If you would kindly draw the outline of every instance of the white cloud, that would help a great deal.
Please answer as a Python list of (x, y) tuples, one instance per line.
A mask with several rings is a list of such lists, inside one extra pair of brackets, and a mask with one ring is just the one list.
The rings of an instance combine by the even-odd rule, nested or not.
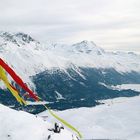
[(53, 41), (66, 42), (76, 42), (82, 40), (92, 40), (99, 45), (107, 49), (109, 49), (138, 50), (140, 51), (140, 43), (139, 39), (140, 35), (140, 1), (136, 0), (0, 0), (0, 30), (20, 31), (24, 32), (29, 33), (35, 37), (39, 40), (44, 41), (49, 40)]

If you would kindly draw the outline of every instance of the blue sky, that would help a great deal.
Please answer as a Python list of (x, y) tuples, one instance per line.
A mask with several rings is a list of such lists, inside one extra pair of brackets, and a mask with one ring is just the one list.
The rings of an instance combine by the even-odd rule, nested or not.
[(31, 34), (35, 38), (43, 42), (50, 41), (65, 43), (73, 43), (78, 42), (84, 40), (92, 40), (98, 45), (105, 49), (110, 50), (140, 51), (140, 0), (0, 0), (0, 30), (5, 31), (19, 31)]

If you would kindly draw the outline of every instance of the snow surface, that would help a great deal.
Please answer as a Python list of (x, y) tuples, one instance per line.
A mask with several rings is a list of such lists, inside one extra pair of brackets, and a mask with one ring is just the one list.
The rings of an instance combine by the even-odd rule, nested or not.
[[(69, 109), (71, 110), (61, 111), (57, 112), (58, 115), (64, 118), (69, 122), (78, 128), (82, 134), (83, 134), (85, 139), (116, 139), (139, 140), (140, 138), (140, 96), (136, 96), (138, 97), (124, 98), (118, 98), (117, 101), (111, 100), (112, 102), (102, 105), (97, 106), (95, 107), (89, 108)], [(47, 112), (42, 113), (38, 116), (47, 115)]]
[(122, 91), (120, 90), (130, 90), (128, 89), (133, 90), (139, 92), (140, 92), (140, 84), (124, 84), (113, 86), (115, 85), (108, 85), (104, 83), (100, 82), (99, 83), (99, 84), (104, 86), (108, 88), (109, 89)]
[(61, 95), (63, 94), (61, 94), (57, 91), (55, 91), (55, 92), (57, 96), (57, 98), (56, 96), (57, 100), (66, 99)]
[(115, 86), (111, 86), (113, 89), (118, 90), (124, 90), (127, 89), (125, 90), (129, 89), (140, 92), (140, 84), (122, 84), (120, 85)]
[[(49, 135), (51, 135), (51, 139), (48, 140), (50, 140), (77, 140), (77, 139), (73, 134), (65, 129), (63, 131), (62, 129), (60, 133), (52, 133), (54, 132), (50, 131), (47, 130), (53, 128), (53, 125), (50, 123), (46, 121), (45, 121), (41, 118), (31, 114), (21, 111), (16, 111), (4, 106), (0, 104), (0, 140), (47, 140)], [(72, 138), (72, 134), (73, 136), (73, 139)]]
[(107, 52), (101, 48), (91, 41), (82, 41), (82, 42), (70, 45), (50, 43), (44, 44), (39, 43), (39, 42), (27, 35), (22, 33), (16, 33), (0, 32), (0, 57), (4, 59), (28, 84), (31, 87), (35, 90), (35, 87), (30, 78), (30, 76), (34, 75), (48, 69), (52, 70), (56, 68), (60, 69), (69, 75), (68, 71), (67, 73), (67, 68), (71, 68), (75, 70), (78, 74), (84, 78), (80, 71), (79, 67), (83, 67), (88, 68), (86, 67), (97, 68), (113, 68), (120, 73), (131, 72), (131, 71), (140, 72), (140, 56), (130, 52), (126, 53), (122, 52)]

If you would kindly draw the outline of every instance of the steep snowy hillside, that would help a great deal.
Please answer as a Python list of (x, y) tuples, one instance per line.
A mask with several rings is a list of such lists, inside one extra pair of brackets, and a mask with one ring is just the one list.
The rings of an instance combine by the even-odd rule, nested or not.
[[(63, 111), (61, 111), (57, 112), (60, 116), (64, 118), (68, 121), (72, 123), (73, 125), (77, 126), (82, 133), (85, 139), (118, 139), (135, 140), (139, 140), (140, 138), (140, 108), (140, 96), (136, 97), (130, 98), (118, 98), (116, 102), (116, 100), (105, 101), (106, 103), (105, 105), (101, 105), (93, 108), (86, 108), (74, 109)], [(42, 113), (38, 115), (41, 116), (47, 115), (47, 112)], [(73, 116), (75, 118), (73, 122), (73, 120), (74, 119), (69, 116)], [(77, 113), (78, 114), (80, 115), (78, 117)]]
[[(115, 86), (123, 84), (140, 84), (140, 56), (133, 53), (114, 52), (107, 52), (92, 42), (86, 41), (70, 45), (50, 43), (44, 45), (34, 39), (30, 36), (26, 34), (22, 33), (18, 33), (0, 32), (0, 57), (4, 59), (23, 79), (31, 88), (39, 94), (44, 100), (49, 102), (49, 106), (53, 108), (62, 110), (65, 109), (77, 107), (85, 107), (94, 106), (100, 104), (98, 100), (120, 97), (130, 97), (134, 96), (139, 95), (139, 92), (127, 89), (121, 90), (109, 88), (112, 86)], [(8, 94), (8, 92), (0, 89), (1, 94), (0, 98), (0, 102), (6, 105), (10, 105), (15, 106), (16, 102), (12, 96)], [(38, 106), (38, 112), (44, 109)], [(5, 89), (4, 85), (0, 82), (2, 89)], [(35, 106), (35, 113), (37, 113), (36, 108)]]
[(33, 115), (20, 111), (16, 111), (4, 106), (0, 104), (0, 139), (3, 140), (77, 140), (77, 139), (72, 133), (68, 131), (64, 128), (60, 133), (54, 133), (53, 131), (49, 131), (48, 129), (52, 129), (53, 127), (54, 126), (46, 121), (43, 121), (43, 119), (39, 117)]

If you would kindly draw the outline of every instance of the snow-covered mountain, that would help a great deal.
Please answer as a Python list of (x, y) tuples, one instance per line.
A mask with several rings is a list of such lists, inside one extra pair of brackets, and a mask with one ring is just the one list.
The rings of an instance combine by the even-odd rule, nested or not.
[[(108, 52), (104, 50), (98, 46), (94, 43), (89, 41), (84, 41), (75, 44), (69, 45), (53, 43), (49, 43), (43, 44), (24, 33), (20, 33), (0, 32), (0, 57), (4, 59), (23, 79), (30, 87), (34, 90), (45, 100), (49, 101), (51, 107), (59, 109), (64, 109), (83, 106), (93, 106), (99, 104), (97, 100), (112, 98), (123, 96), (127, 96), (128, 97), (138, 95), (139, 93), (135, 91), (129, 90), (124, 90), (120, 91), (109, 88), (105, 85), (133, 84), (135, 83), (140, 84), (140, 55), (130, 52), (126, 53), (122, 52)], [(14, 104), (15, 100), (11, 103), (7, 98), (13, 98), (9, 96), (7, 97), (2, 90), (2, 96), (0, 96), (0, 102), (7, 104)], [(63, 103), (64, 106), (60, 105)], [(1, 85), (3, 87), (2, 82)]]
[[(18, 33), (0, 32), (0, 57), (4, 58), (20, 75), (26, 75), (21, 73), (23, 72), (27, 72), (28, 76), (31, 76), (47, 69), (51, 69), (55, 68), (64, 69), (68, 68), (75, 64), (76, 67), (80, 67), (105, 68), (113, 68), (119, 72), (129, 72), (131, 71), (140, 72), (140, 55), (137, 55), (131, 52), (126, 53), (122, 52), (117, 52), (115, 53), (111, 52), (107, 52), (101, 48), (97, 46), (94, 42), (87, 41), (83, 41), (79, 43), (71, 45), (59, 44), (42, 44), (38, 41), (37, 41), (28, 35), (23, 33)], [(30, 71), (26, 70), (30, 67)]]
[(56, 133), (49, 130), (54, 128), (53, 124), (47, 121), (44, 121), (43, 118), (24, 112), (20, 111), (16, 111), (9, 108), (0, 104), (0, 139), (3, 140), (42, 140), (78, 140), (75, 135), (70, 132), (65, 128), (60, 131), (60, 133)]

